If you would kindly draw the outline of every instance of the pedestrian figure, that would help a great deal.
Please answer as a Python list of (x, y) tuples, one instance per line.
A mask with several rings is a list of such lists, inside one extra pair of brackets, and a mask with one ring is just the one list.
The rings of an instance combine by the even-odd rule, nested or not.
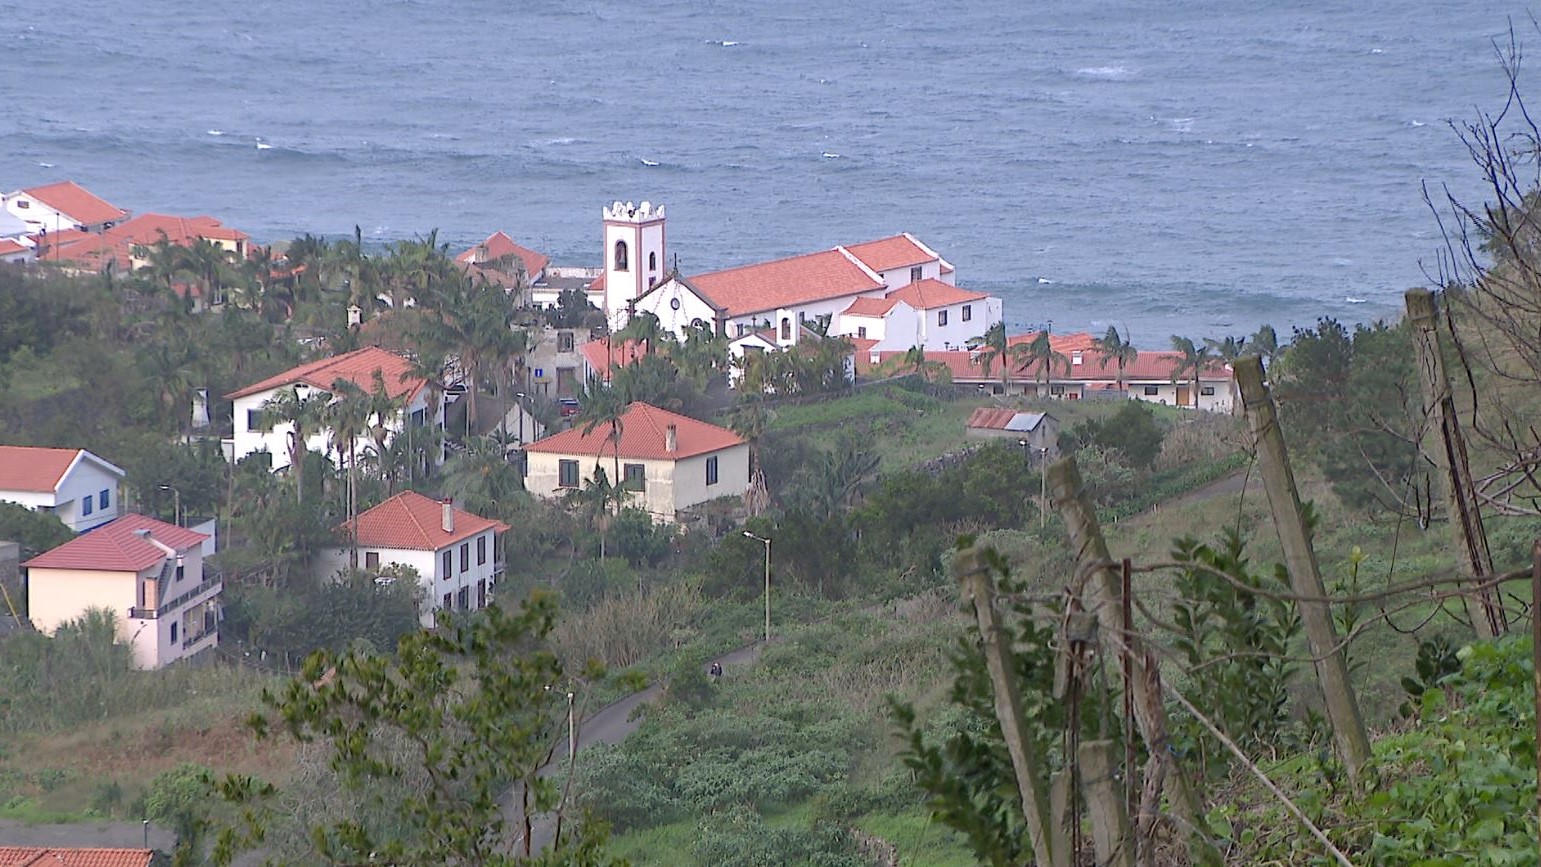
[(709, 668), (709, 674), (714, 681), (721, 677), (723, 673), (723, 667), (720, 662), (713, 661)]

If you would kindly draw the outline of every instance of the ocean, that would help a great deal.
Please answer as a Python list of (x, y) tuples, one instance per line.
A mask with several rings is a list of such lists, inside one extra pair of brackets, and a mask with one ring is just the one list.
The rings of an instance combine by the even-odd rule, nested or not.
[(1423, 284), (1442, 242), (1422, 184), (1480, 202), (1480, 177), (1448, 123), (1500, 105), (1507, 88), (1493, 48), (1514, 16), (1522, 41), (1540, 42), (1521, 5), (1483, 0), (1234, 3), (1217, 0), (1037, 2), (876, 0), (749, 2), (730, 0), (256, 0), (191, 4), (88, 0), (70, 4), (8, 4), (0, 36), (0, 185), (9, 190), (68, 178), (135, 212), (209, 213), (267, 243), (307, 232), (344, 236), (356, 225), (379, 244), (436, 230), (458, 250), (498, 229), (568, 265), (600, 263), (600, 207), (616, 199), (666, 204), (669, 250), (686, 275), (910, 231), (956, 265), (959, 285), (1002, 295), (1012, 329), (1050, 322), (1055, 332), (1126, 327), (1142, 347), (1165, 348), (1174, 333), (1195, 338), (1248, 334), (1264, 322), (1281, 330), (1325, 316), (1360, 322), (1396, 312), (1403, 289)]

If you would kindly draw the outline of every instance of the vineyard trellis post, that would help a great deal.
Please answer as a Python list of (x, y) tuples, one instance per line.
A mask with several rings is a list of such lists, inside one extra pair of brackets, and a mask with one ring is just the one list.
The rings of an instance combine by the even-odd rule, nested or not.
[(1097, 617), (1099, 641), (1117, 640), (1118, 646), (1104, 648), (1109, 653), (1126, 647), (1129, 652), (1116, 654), (1134, 696), (1134, 714), (1150, 757), (1146, 770), (1146, 794), (1141, 803), (1137, 840), (1142, 856), (1148, 856), (1149, 845), (1145, 837), (1153, 821), (1159, 792), (1149, 784), (1162, 780), (1174, 818), (1186, 835), (1190, 858), (1194, 864), (1219, 867), (1222, 861), (1203, 811), (1201, 799), (1172, 752), (1158, 664), (1145, 652), (1136, 632), (1124, 629), (1120, 575), (1113, 562), (1073, 455), (1057, 461), (1047, 469), (1051, 495), (1064, 520), (1077, 559), (1075, 592), (1083, 597), (1083, 605)]
[(1357, 784), (1362, 768), (1370, 759), (1371, 749), (1359, 705), (1350, 681), (1347, 663), (1334, 625), (1315, 551), (1309, 534), (1272, 396), (1263, 378), (1262, 360), (1250, 355), (1236, 360), (1233, 367), (1245, 414), (1255, 441), (1257, 460), (1284, 557), (1289, 579), (1297, 600), (1318, 681), (1325, 702), (1337, 749), (1352, 783)]

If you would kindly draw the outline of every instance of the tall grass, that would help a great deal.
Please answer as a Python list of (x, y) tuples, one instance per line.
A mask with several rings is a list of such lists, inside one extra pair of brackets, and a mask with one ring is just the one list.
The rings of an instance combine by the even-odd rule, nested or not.
[(646, 588), (620, 595), (606, 597), (587, 611), (566, 615), (553, 632), (552, 639), (559, 657), (578, 663), (587, 660), (596, 660), (611, 668), (630, 666), (653, 654), (676, 646), (685, 634), (704, 602), (699, 587), (692, 583), (681, 583), (652, 588)]

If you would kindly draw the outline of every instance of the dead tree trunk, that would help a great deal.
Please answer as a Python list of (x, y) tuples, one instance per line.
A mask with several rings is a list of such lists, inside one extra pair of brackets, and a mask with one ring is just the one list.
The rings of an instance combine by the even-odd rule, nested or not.
[[(1141, 650), (1142, 643), (1134, 632), (1123, 629), (1121, 584), (1073, 456), (1053, 463), (1047, 470), (1051, 495), (1063, 518), (1077, 557), (1076, 592), (1083, 597), (1083, 606), (1097, 617), (1101, 640), (1106, 644), (1113, 638), (1117, 642), (1103, 651), (1117, 656), (1133, 691), (1135, 716), (1152, 761), (1146, 782), (1163, 777), (1170, 809), (1181, 828), (1187, 833), (1189, 855), (1195, 864), (1219, 866), (1223, 861), (1213, 842), (1200, 799), (1171, 752), (1165, 707), (1162, 701), (1159, 666)], [(1143, 808), (1140, 823), (1143, 832), (1149, 829), (1151, 818)], [(1117, 652), (1127, 647), (1129, 654)]]
[(1297, 597), (1319, 685), (1325, 702), (1337, 749), (1352, 782), (1356, 783), (1370, 755), (1370, 747), (1359, 705), (1350, 681), (1346, 660), (1337, 636), (1313, 546), (1309, 535), (1272, 397), (1264, 382), (1261, 358), (1251, 357), (1238, 358), (1233, 364), (1245, 414), (1255, 440), (1258, 461), (1283, 552), (1291, 585)]
[(1410, 289), (1405, 294), (1405, 304), (1416, 350), (1426, 418), (1437, 428), (1440, 441), (1428, 451), (1444, 476), (1451, 521), (1461, 536), (1465, 565), (1469, 575), (1478, 585), (1479, 615), (1473, 618), (1478, 635), (1486, 639), (1503, 634), (1507, 628), (1506, 618), (1497, 588), (1485, 586), (1484, 582), (1495, 573), (1470, 469), (1466, 447), (1443, 358), (1434, 298), (1427, 289)]

